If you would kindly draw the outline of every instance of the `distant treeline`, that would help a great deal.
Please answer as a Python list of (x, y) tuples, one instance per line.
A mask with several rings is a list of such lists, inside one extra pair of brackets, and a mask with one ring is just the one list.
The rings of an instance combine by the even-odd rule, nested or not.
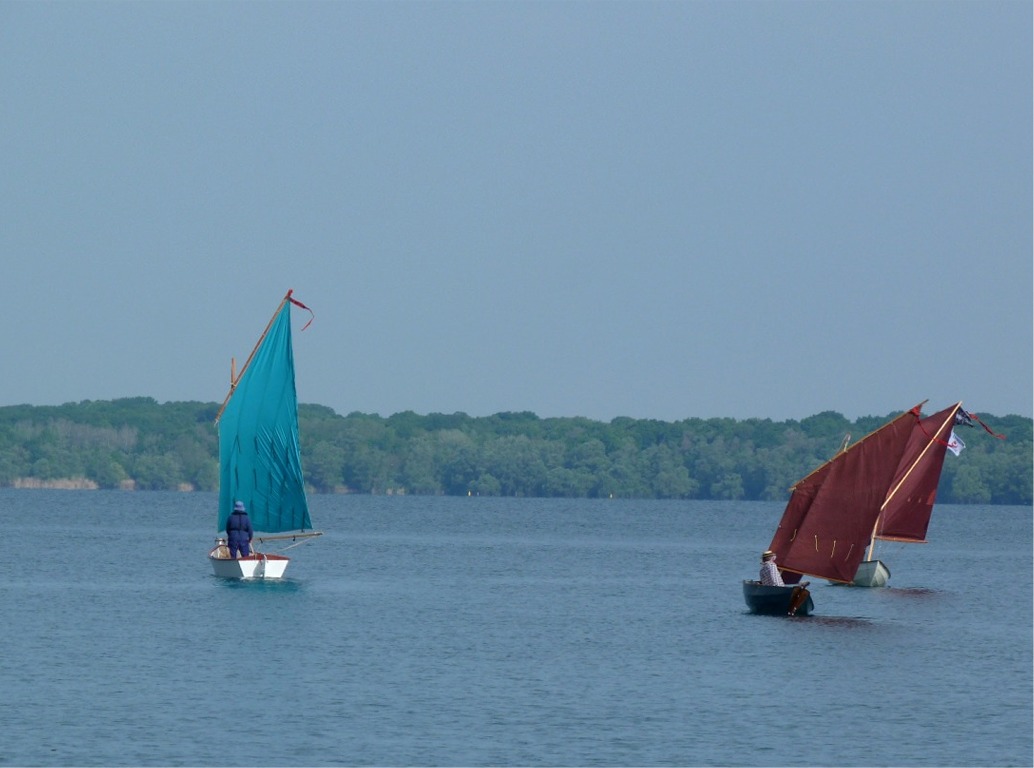
[[(603, 422), (582, 418), (540, 418), (529, 412), (505, 412), (486, 417), (405, 412), (388, 417), (358, 413), (341, 416), (321, 405), (301, 405), (299, 411), (303, 467), (311, 492), (334, 492), (552, 497), (602, 497), (746, 500), (786, 500), (789, 486), (837, 453), (847, 435), (855, 442), (897, 414), (849, 420), (837, 412), (823, 412), (798, 421), (775, 422), (769, 419), (693, 418), (675, 422), (626, 418)], [(0, 486), (215, 491), (218, 485), (217, 403), (190, 402), (159, 403), (148, 397), (48, 406), (0, 406)], [(996, 417), (980, 413), (981, 421), (1008, 439), (997, 440), (980, 427), (956, 429), (967, 446), (960, 456), (947, 455), (938, 493), (939, 503), (1032, 504), (1032, 419), (1018, 416)]]

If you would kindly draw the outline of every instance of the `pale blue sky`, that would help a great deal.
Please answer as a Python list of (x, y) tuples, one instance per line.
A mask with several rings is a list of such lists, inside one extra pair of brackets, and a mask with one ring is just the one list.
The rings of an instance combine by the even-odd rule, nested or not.
[(47, 404), (126, 397), (218, 401), (225, 395), (231, 355), (243, 359), (288, 287), (315, 311), (315, 323), (295, 340), (299, 398), (348, 413), (533, 411), (541, 416), (795, 418), (833, 409), (851, 418), (901, 411), (928, 397), (936, 410), (960, 399), (975, 413), (1032, 415), (1032, 6), (1030, 2), (293, 2), (0, 3), (0, 238), (6, 306), (0, 404)]

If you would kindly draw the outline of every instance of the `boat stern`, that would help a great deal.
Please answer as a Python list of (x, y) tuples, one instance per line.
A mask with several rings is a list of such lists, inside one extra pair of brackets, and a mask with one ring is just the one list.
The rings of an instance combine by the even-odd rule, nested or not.
[(246, 557), (231, 559), (224, 540), (217, 540), (216, 546), (209, 552), (209, 560), (213, 568), (214, 575), (221, 578), (234, 579), (279, 579), (283, 577), (290, 559), (282, 555), (276, 555), (253, 552)]
[(797, 616), (809, 616), (814, 609), (814, 602), (807, 590), (799, 586), (769, 586), (753, 580), (743, 580), (743, 591), (745, 602), (751, 613), (766, 615)]
[(852, 584), (854, 586), (878, 588), (879, 587), (885, 587), (890, 577), (890, 572), (886, 565), (879, 560), (869, 560), (861, 563), (858, 568)]

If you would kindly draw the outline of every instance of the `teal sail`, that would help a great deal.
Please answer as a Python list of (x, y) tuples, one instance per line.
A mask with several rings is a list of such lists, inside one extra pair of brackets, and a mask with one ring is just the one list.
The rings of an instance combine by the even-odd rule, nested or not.
[(243, 501), (255, 531), (272, 533), (307, 530), (312, 528), (304, 488), (298, 433), (297, 400), (295, 384), (290, 307), (295, 301), (288, 292), (234, 385), (218, 419), (220, 458), (220, 485), (217, 530), (224, 531), (234, 502)]

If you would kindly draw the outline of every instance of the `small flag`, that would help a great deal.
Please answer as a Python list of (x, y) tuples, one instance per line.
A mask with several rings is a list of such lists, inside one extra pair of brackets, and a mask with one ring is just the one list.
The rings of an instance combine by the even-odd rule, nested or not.
[(953, 429), (947, 443), (947, 447), (954, 455), (958, 456), (965, 447), (964, 443), (955, 433)]
[(960, 407), (955, 415), (955, 424), (970, 427), (974, 426), (972, 419), (972, 415), (968, 413)]

